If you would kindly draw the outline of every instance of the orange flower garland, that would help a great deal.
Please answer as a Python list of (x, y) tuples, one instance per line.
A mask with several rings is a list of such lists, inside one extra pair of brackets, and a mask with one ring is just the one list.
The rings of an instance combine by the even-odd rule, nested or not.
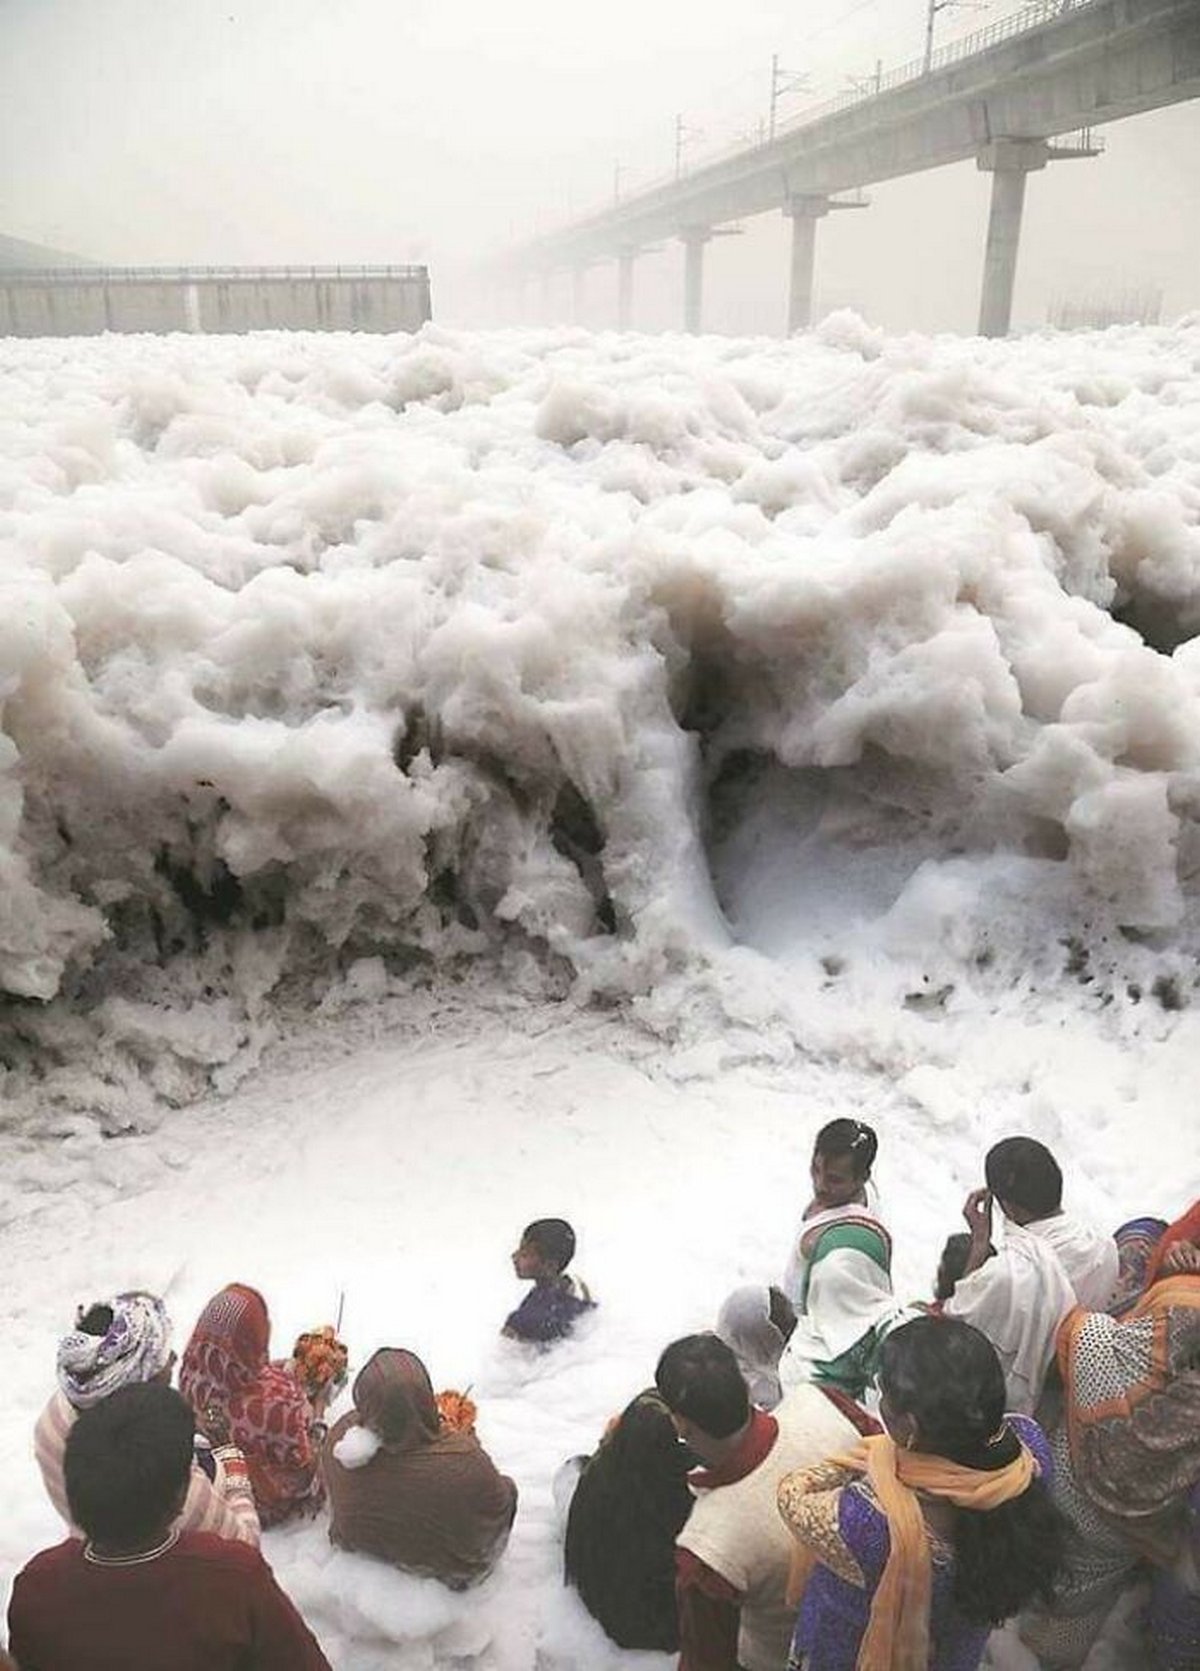
[(339, 1386), (346, 1378), (348, 1359), (348, 1349), (337, 1337), (333, 1326), (326, 1324), (315, 1330), (302, 1333), (298, 1336), (293, 1349), (293, 1358), (297, 1375), (310, 1398), (314, 1398), (327, 1390)]
[(436, 1402), (442, 1425), (449, 1430), (470, 1434), (474, 1433), (477, 1408), (474, 1402), (465, 1394), (452, 1389), (446, 1389), (436, 1395)]

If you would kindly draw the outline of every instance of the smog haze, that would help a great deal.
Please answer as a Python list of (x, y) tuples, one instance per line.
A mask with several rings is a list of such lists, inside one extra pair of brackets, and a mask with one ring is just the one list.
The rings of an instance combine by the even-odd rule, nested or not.
[[(815, 0), (803, 7), (758, 0), (725, 7), (621, 0), (590, 8), (523, 0), (502, 8), (467, 0), (418, 0), (400, 7), (373, 0), (105, 0), (9, 0), (0, 13), (0, 143), (7, 166), (0, 187), (0, 231), (111, 264), (428, 262), (438, 319), (484, 325), (570, 315), (576, 301), (565, 273), (541, 296), (504, 291), (489, 277), (488, 256), (569, 221), (672, 171), (701, 163), (707, 150), (760, 134), (768, 114), (772, 56), (779, 56), (779, 122), (923, 51), (925, 0)], [(1056, 296), (1161, 291), (1164, 319), (1200, 304), (1200, 106), (1184, 104), (1107, 126), (1104, 156), (1054, 165), (1030, 178), (1015, 305), (1017, 327), (1041, 324)], [(863, 213), (830, 217), (820, 229), (817, 307), (851, 306), (889, 329), (972, 330), (988, 204), (988, 179), (967, 162), (872, 188)], [(778, 212), (748, 220), (709, 250), (705, 325), (718, 331), (777, 333), (783, 326), (789, 228)], [(682, 254), (673, 243), (639, 262), (637, 326), (678, 328)], [(939, 46), (1014, 13), (1013, 3), (945, 6), (936, 19)], [(592, 269), (578, 304), (582, 323), (606, 328), (616, 321), (612, 263)]]

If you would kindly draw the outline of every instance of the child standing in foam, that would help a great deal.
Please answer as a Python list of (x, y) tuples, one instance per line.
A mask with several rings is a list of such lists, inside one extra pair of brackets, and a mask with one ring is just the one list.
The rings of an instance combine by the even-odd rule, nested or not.
[(513, 1269), (520, 1280), (534, 1282), (533, 1290), (507, 1318), (501, 1332), (508, 1337), (546, 1346), (568, 1335), (580, 1317), (596, 1305), (583, 1281), (566, 1274), (566, 1268), (575, 1254), (576, 1239), (572, 1227), (565, 1220), (552, 1218), (534, 1221), (526, 1227), (512, 1256)]
[(869, 1125), (844, 1117), (827, 1124), (816, 1136), (811, 1165), (813, 1198), (804, 1212), (783, 1279), (783, 1290), (795, 1308), (798, 1322), (778, 1367), (784, 1392), (807, 1380), (860, 1400), (873, 1377), (881, 1326), (898, 1317), (890, 1278), (891, 1236), (868, 1204), (868, 1188), (878, 1140)]

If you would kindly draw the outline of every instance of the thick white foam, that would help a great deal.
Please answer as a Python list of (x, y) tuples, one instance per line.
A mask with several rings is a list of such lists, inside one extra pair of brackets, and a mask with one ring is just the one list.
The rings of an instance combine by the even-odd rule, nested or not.
[[(472, 1384), (485, 1440), (523, 1492), (513, 1544), (492, 1583), (462, 1598), (331, 1551), (320, 1523), (272, 1534), (268, 1553), (340, 1667), (612, 1668), (623, 1662), (562, 1588), (549, 1482), (648, 1378), (666, 1339), (711, 1321), (727, 1290), (781, 1270), (817, 1126), (850, 1111), (875, 1122), (900, 1290), (921, 1295), (990, 1140), (1017, 1129), (1043, 1137), (1064, 1157), (1071, 1205), (1103, 1222), (1179, 1207), (1197, 1188), (1193, 1098), (1196, 797), (1200, 326), (990, 343), (886, 337), (845, 314), (793, 343), (591, 337), (579, 332), (367, 338), (128, 339), (0, 345), (0, 985), (12, 995), (0, 1036), (10, 1148), (0, 1193), (14, 1280), (4, 1323), (13, 1367), (0, 1435), (8, 1498), (6, 1571), (57, 1534), (29, 1455), (29, 1433), (75, 1302), (126, 1284), (163, 1290), (182, 1334), (217, 1285), (240, 1276), (269, 1293), (281, 1349), (346, 1295), (355, 1363), (384, 1342), (421, 1350), (439, 1383)], [(514, 1295), (505, 1256), (523, 1221), (549, 1211), (577, 1220), (581, 1268), (603, 1300), (594, 1333), (540, 1360), (494, 1339)], [(628, 1016), (588, 1010), (590, 996), (620, 998)]]
[[(808, 924), (790, 928), (792, 954), (846, 918), (859, 928), (900, 899), (906, 870), (949, 863), (977, 904), (967, 963), (988, 953), (990, 880), (1030, 855), (1042, 861), (1032, 932), (1052, 899), (1060, 940), (1126, 927), (1185, 940), (1195, 857), (1200, 658), (1188, 638), (1200, 611), (1199, 327), (1029, 338), (1007, 344), (885, 337), (848, 314), (793, 342), (592, 337), (577, 331), (366, 337), (147, 338), (6, 344), (1, 348), (3, 605), (0, 611), (0, 986), (44, 1002), (65, 990), (122, 1079), (133, 1057), (177, 1097), (250, 1051), (266, 993), (287, 972), (319, 968), (330, 948), (445, 957), (478, 951), (516, 930), (594, 989), (632, 995), (748, 936), (766, 901), (768, 950), (787, 954), (777, 899), (823, 896)], [(815, 825), (793, 890), (789, 839), (766, 839), (756, 796), (768, 777), (778, 806), (803, 798)], [(900, 913), (910, 922), (929, 892), (928, 869)], [(1020, 887), (1006, 895), (1003, 935), (1021, 915)], [(45, 1017), (19, 1018), (46, 1046)], [(160, 1036), (164, 1000), (178, 1013)]]

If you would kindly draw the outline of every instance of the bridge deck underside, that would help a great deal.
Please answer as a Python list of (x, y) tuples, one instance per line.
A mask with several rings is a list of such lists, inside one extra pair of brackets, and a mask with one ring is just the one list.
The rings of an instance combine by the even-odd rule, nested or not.
[(1200, 7), (1195, 0), (1098, 0), (1045, 26), (789, 133), (774, 143), (732, 156), (527, 247), (519, 259), (524, 267), (586, 264), (677, 235), (689, 227), (704, 228), (784, 207), (792, 198), (832, 194), (969, 159), (997, 138), (1048, 139), (1200, 96)]

